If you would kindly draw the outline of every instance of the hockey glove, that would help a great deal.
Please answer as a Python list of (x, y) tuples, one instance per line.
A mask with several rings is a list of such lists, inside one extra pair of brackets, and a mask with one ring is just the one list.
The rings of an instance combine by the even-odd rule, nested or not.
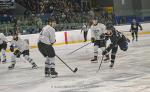
[(93, 43), (95, 42), (95, 38), (92, 37), (91, 40), (92, 44)]
[(10, 47), (10, 51), (13, 52), (14, 52), (14, 46), (12, 44)]
[(100, 39), (105, 39), (105, 34), (104, 33), (100, 35)]
[(18, 59), (22, 53), (18, 50), (16, 50), (15, 49), (14, 56), (15, 54)]
[(102, 52), (102, 55), (106, 55), (108, 52), (109, 51), (105, 50)]
[(130, 42), (130, 39), (126, 38), (127, 42), (131, 43)]

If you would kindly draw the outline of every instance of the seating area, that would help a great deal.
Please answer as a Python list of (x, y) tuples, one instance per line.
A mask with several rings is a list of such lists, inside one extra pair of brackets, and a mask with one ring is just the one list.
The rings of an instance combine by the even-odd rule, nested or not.
[[(75, 19), (79, 17), (77, 16), (81, 16), (81, 12), (80, 11), (81, 9), (78, 3), (74, 2), (76, 0), (16, 0), (16, 2), (25, 7), (26, 7), (27, 11), (31, 12), (31, 14), (34, 14), (42, 17), (45, 16), (43, 17), (48, 16), (54, 17), (56, 18), (58, 22), (64, 22), (71, 23), (75, 21), (75, 23), (77, 19)], [(44, 20), (44, 19), (45, 18), (41, 19)]]
[[(83, 23), (88, 22), (91, 18), (95, 16), (94, 13), (95, 10), (88, 7), (83, 8), (78, 1), (79, 0), (15, 0), (15, 4), (16, 3), (24, 7), (25, 7), (26, 10), (25, 10), (23, 15), (20, 16), (16, 15), (18, 16), (13, 15), (12, 11), (8, 9), (9, 10), (1, 11), (0, 14), (0, 30), (3, 31), (4, 31), (4, 33), (9, 35), (9, 32), (14, 30), (17, 25), (19, 29), (22, 34), (31, 34), (38, 33), (43, 26), (47, 23), (47, 19), (50, 17), (54, 17), (56, 20), (58, 25), (56, 29), (58, 31), (74, 29), (78, 29), (82, 27)], [(114, 21), (113, 16), (113, 14), (108, 14), (102, 11), (101, 11), (97, 17), (99, 17), (99, 21), (103, 23), (107, 23), (109, 21)], [(2, 12), (4, 13), (1, 13)]]

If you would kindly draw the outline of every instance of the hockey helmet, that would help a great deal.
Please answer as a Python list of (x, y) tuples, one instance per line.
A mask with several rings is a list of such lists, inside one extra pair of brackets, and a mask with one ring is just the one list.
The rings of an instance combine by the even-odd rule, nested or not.
[(17, 42), (18, 38), (18, 33), (17, 32), (13, 32), (12, 34), (13, 38), (13, 40), (16, 40)]
[(106, 26), (107, 31), (108, 30), (112, 30), (112, 28), (114, 28), (113, 24), (111, 23), (107, 23)]

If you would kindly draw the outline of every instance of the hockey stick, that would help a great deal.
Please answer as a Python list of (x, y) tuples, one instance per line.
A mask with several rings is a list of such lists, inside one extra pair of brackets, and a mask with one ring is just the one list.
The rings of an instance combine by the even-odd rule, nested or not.
[[(98, 69), (97, 72), (100, 70), (102, 63), (103, 60), (105, 55), (103, 55), (101, 61)], [(105, 48), (106, 50), (106, 46), (105, 44)]]
[(68, 55), (72, 54), (73, 53), (86, 46), (90, 44), (92, 42), (88, 43), (77, 49), (67, 54)]
[(124, 33), (129, 33), (131, 31), (120, 31)]
[(104, 56), (103, 54), (101, 61), (98, 69), (97, 72), (100, 70), (102, 63)]
[(73, 73), (76, 73), (78, 69), (77, 66), (74, 70), (69, 66), (57, 55), (55, 56), (66, 65)]

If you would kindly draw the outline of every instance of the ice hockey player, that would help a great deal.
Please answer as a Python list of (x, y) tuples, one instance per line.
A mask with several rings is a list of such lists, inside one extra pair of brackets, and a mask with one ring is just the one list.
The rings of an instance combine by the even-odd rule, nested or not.
[(54, 78), (57, 77), (58, 74), (55, 70), (55, 51), (53, 47), (53, 45), (56, 41), (55, 35), (55, 31), (54, 27), (56, 26), (56, 22), (54, 18), (49, 18), (48, 20), (48, 24), (44, 27), (42, 29), (39, 36), (38, 47), (38, 48), (42, 55), (46, 58), (45, 65), (45, 77), (50, 77)]
[[(13, 38), (11, 42), (9, 43), (11, 43), (10, 47), (10, 51), (14, 53), (12, 54), (11, 59), (11, 64), (8, 68), (9, 70), (14, 69), (16, 62), (16, 58), (19, 58), (21, 54), (22, 56), (23, 54), (23, 56), (25, 59), (26, 60), (31, 64), (33, 69), (39, 68), (38, 67), (35, 63), (35, 61), (34, 63), (32, 58), (30, 58), (29, 53), (29, 44), (25, 41), (19, 37), (18, 38), (18, 33), (13, 33)], [(14, 47), (16, 49), (14, 52)]]
[[(104, 24), (100, 23), (98, 23), (98, 19), (96, 18), (94, 18), (92, 22), (93, 22), (93, 23), (90, 29), (91, 31), (91, 40), (94, 44), (94, 59), (91, 60), (91, 63), (97, 63), (98, 61), (97, 62), (98, 54), (98, 48), (102, 48), (100, 49), (104, 50), (106, 46), (106, 40), (105, 40), (99, 36), (103, 35), (102, 34), (106, 32), (106, 26)], [(109, 60), (109, 55), (107, 54), (105, 55), (106, 59), (105, 57), (104, 61)]]
[[(7, 39), (3, 33), (0, 33), (0, 50), (2, 54), (2, 63), (6, 63), (6, 53), (7, 43)], [(0, 58), (0, 63), (1, 61), (1, 56)]]
[(115, 29), (112, 24), (108, 24), (106, 30), (107, 28), (107, 33), (103, 34), (105, 35), (105, 37), (109, 38), (111, 42), (107, 48), (102, 52), (102, 55), (105, 55), (110, 52), (111, 49), (111, 62), (110, 67), (111, 69), (114, 65), (115, 60), (117, 51), (118, 50), (118, 46), (119, 46), (121, 50), (126, 51), (127, 51), (128, 47), (128, 42), (129, 42), (131, 41), (127, 38), (120, 32)]
[(136, 41), (138, 41), (138, 27), (140, 27), (140, 30), (143, 30), (142, 26), (134, 19), (133, 20), (131, 24), (131, 28), (130, 31), (132, 36), (132, 40), (133, 42), (135, 38), (134, 35), (136, 36)]

